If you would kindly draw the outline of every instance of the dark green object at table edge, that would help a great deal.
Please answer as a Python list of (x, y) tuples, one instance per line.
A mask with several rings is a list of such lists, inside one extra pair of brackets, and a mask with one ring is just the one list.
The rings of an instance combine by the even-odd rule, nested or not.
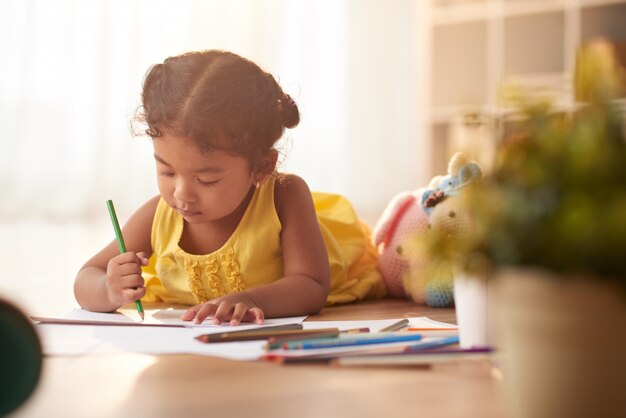
[(39, 338), (29, 318), (25, 315), (13, 304), (0, 298), (0, 417), (13, 411), (25, 402), (34, 391), (39, 381), (42, 368), (42, 350)]

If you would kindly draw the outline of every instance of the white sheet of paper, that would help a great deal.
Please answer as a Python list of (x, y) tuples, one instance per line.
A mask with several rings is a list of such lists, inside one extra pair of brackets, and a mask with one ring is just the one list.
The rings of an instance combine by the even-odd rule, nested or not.
[[(264, 348), (265, 341), (249, 341), (206, 344), (194, 339), (197, 335), (222, 332), (229, 326), (204, 326), (200, 328), (180, 326), (152, 326), (78, 325), (51, 323), (40, 323), (35, 327), (38, 332), (42, 343), (44, 354), (52, 356), (72, 356), (126, 352), (135, 352), (149, 354), (193, 354), (214, 356), (234, 360), (257, 360), (267, 353)], [(380, 320), (334, 321), (311, 321), (303, 322), (304, 329), (336, 327), (342, 330), (356, 328), (369, 327), (371, 332), (375, 332), (399, 320), (399, 319)], [(425, 317), (409, 318), (409, 326), (415, 327), (446, 328), (456, 329), (455, 325), (434, 321)], [(304, 317), (267, 319), (265, 325), (275, 325), (303, 321)], [(256, 325), (241, 325), (232, 329), (245, 329), (257, 327)], [(87, 316), (80, 314), (82, 320)]]
[[(69, 324), (110, 325), (160, 326), (167, 327), (214, 328), (223, 333), (225, 326), (229, 326), (228, 324), (220, 325), (215, 325), (211, 323), (211, 319), (207, 318), (202, 324), (195, 324), (190, 321), (184, 321), (180, 319), (181, 315), (185, 312), (185, 309), (175, 309), (171, 308), (163, 309), (148, 309), (144, 310), (145, 318), (142, 322), (137, 312), (125, 310), (112, 313), (106, 313), (94, 312), (78, 308), (61, 315), (49, 315), (31, 316), (32, 320), (44, 323)], [(307, 316), (300, 316), (298, 317), (292, 317), (266, 320), (264, 324), (260, 325), (252, 323), (245, 323), (233, 328), (238, 330), (243, 329), (292, 323), (302, 323)]]
[[(125, 352), (133, 352), (156, 355), (161, 354), (192, 354), (207, 355), (241, 361), (258, 359), (264, 352), (264, 341), (254, 341), (208, 344), (200, 342), (194, 338), (198, 335), (209, 333), (207, 329), (180, 327), (113, 326), (109, 325), (84, 325), (80, 326), (63, 324), (37, 324), (36, 328), (41, 340), (44, 354), (51, 356), (76, 356), (96, 354), (107, 354)], [(218, 328), (215, 332), (221, 332)]]

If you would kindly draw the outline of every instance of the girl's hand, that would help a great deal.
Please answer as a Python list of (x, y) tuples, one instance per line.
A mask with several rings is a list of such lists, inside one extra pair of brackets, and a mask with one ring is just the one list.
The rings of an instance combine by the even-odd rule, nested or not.
[(118, 255), (110, 260), (107, 265), (106, 278), (106, 284), (109, 300), (115, 304), (121, 305), (133, 302), (144, 296), (146, 292), (142, 275), (141, 266), (148, 265), (148, 259), (144, 253), (138, 253), (128, 252)]
[(261, 325), (264, 321), (264, 312), (243, 292), (239, 292), (196, 305), (187, 310), (181, 317), (182, 320), (187, 321), (193, 320), (194, 323), (199, 324), (203, 322), (208, 316), (212, 317), (213, 324), (219, 325), (226, 321), (232, 326), (238, 325), (242, 322), (253, 322)]

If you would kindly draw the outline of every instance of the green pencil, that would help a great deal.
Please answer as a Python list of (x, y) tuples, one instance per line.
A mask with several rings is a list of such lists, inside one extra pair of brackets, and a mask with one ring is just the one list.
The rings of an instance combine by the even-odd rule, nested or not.
[[(107, 200), (106, 202), (109, 213), (116, 237), (119, 249), (122, 254), (127, 252), (119, 224), (114, 207), (112, 200)], [(144, 310), (140, 299), (136, 299), (135, 304), (136, 308), (141, 320), (144, 320)]]

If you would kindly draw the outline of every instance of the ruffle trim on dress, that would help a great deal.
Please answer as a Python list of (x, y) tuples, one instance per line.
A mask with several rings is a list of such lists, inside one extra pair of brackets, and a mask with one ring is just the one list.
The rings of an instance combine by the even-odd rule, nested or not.
[(202, 284), (200, 276), (200, 268), (198, 260), (191, 259), (184, 257), (184, 265), (187, 275), (188, 284), (198, 303), (202, 303), (209, 300), (208, 296)]
[[(239, 264), (236, 259), (234, 249), (231, 247), (220, 255), (219, 263), (217, 256), (210, 257), (202, 260), (192, 258), (184, 257), (184, 265), (187, 275), (188, 285), (199, 304), (215, 298), (223, 296), (227, 294), (245, 290), (246, 287), (243, 280)], [(222, 280), (217, 274), (221, 263), (222, 264), (229, 290), (226, 289)], [(201, 275), (203, 270), (206, 277), (207, 287), (203, 286)], [(207, 294), (208, 287), (210, 294)]]
[(208, 286), (212, 294), (212, 298), (215, 298), (223, 296), (227, 294), (221, 279), (217, 276), (217, 272), (219, 268), (219, 264), (216, 257), (211, 257), (205, 262), (204, 269)]
[(233, 248), (229, 247), (221, 256), (221, 260), (225, 273), (225, 274), (231, 293), (243, 291), (246, 287), (243, 281), (241, 272), (239, 264), (235, 258), (235, 253)]

